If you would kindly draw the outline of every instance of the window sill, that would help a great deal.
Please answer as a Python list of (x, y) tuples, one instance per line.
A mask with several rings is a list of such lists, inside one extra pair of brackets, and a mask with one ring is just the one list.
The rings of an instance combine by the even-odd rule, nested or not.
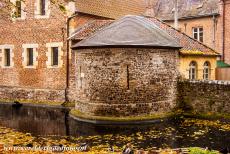
[(56, 66), (47, 66), (47, 68), (54, 69), (58, 69), (62, 67), (58, 65)]
[(24, 17), (21, 17), (17, 18), (12, 18), (13, 21), (21, 21), (27, 19)]
[(29, 69), (36, 69), (36, 66), (24, 66), (24, 68)]
[(2, 66), (3, 69), (9, 69), (13, 68), (13, 66)]
[(49, 18), (49, 15), (35, 15), (35, 18), (38, 19), (45, 19)]

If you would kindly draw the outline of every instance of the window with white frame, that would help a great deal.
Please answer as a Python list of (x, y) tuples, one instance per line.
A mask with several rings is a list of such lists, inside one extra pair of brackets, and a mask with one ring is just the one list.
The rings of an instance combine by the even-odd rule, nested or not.
[(193, 27), (193, 38), (201, 42), (203, 42), (203, 27)]
[(192, 61), (189, 66), (189, 79), (192, 80), (196, 80), (197, 78), (197, 63), (194, 61)]
[(49, 18), (50, 12), (50, 0), (36, 0), (35, 3), (35, 8), (36, 6), (35, 11), (35, 18)]
[(38, 64), (37, 58), (38, 56), (37, 47), (38, 49), (38, 44), (24, 44), (22, 45), (23, 49), (23, 55), (22, 53), (23, 61), (23, 66), (26, 68), (36, 68)]
[(204, 64), (203, 75), (203, 79), (205, 80), (209, 80), (210, 79), (211, 69), (210, 64), (207, 60)]
[(13, 50), (14, 46), (12, 45), (0, 45), (0, 51), (1, 63), (1, 67), (6, 68), (10, 68), (14, 66), (13, 58), (14, 56)]
[(13, 13), (12, 11), (12, 16), (13, 20), (16, 19), (14, 20), (25, 19), (26, 14), (25, 9), (25, 2), (21, 0), (10, 0), (13, 5), (14, 3)]
[(62, 46), (63, 48), (63, 43), (61, 42), (54, 42), (50, 43), (47, 43), (46, 46), (48, 50), (47, 49), (46, 56), (48, 57), (48, 61), (46, 63), (48, 68), (58, 68), (62, 66), (63, 62), (62, 58), (61, 58), (63, 55)]

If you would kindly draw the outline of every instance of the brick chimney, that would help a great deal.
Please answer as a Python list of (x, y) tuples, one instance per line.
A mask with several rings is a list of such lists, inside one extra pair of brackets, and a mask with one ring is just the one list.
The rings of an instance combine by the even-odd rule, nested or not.
[(155, 17), (155, 13), (154, 8), (157, 0), (145, 0), (146, 9), (144, 15), (146, 16)]

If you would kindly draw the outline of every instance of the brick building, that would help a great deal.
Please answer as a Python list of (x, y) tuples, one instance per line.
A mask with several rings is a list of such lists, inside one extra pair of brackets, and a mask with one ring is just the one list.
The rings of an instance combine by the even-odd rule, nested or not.
[[(178, 12), (179, 24), (178, 28), (179, 30), (200, 41), (219, 52), (222, 56), (222, 58), (226, 63), (230, 63), (230, 50), (228, 40), (230, 39), (230, 35), (226, 35), (230, 32), (228, 26), (230, 20), (230, 16), (229, 12), (230, 6), (229, 7), (230, 0), (189, 0), (191, 1), (185, 0), (178, 0)], [(174, 1), (168, 0), (155, 0), (151, 6), (154, 11), (148, 15), (155, 16), (160, 19), (173, 26), (174, 24)]]
[[(1, 88), (0, 93), (0, 98), (2, 101), (6, 101), (10, 99), (23, 101), (29, 100), (50, 101), (63, 102), (67, 99), (66, 94), (68, 87), (69, 73), (71, 76), (71, 53), (69, 49), (69, 45), (67, 39), (68, 35), (77, 27), (79, 27), (90, 21), (97, 19), (110, 19), (106, 16), (103, 16), (99, 14), (83, 12), (71, 17), (67, 17), (75, 13), (75, 5), (80, 3), (69, 2), (65, 0), (57, 2), (67, 9), (64, 14), (59, 4), (58, 5), (53, 3), (49, 0), (29, 0), (23, 1), (11, 0), (15, 7), (9, 7), (13, 10), (6, 11), (2, 11), (5, 5), (3, 0), (0, 3), (0, 35), (0, 71), (1, 75), (0, 80), (0, 84)], [(137, 12), (131, 4), (129, 12)], [(138, 4), (134, 6), (139, 10)], [(127, 8), (122, 9), (126, 10)]]
[[(66, 87), (66, 52), (67, 44), (66, 40), (67, 36), (66, 24), (67, 18), (59, 8), (55, 4), (51, 4), (49, 0), (27, 0), (25, 1), (12, 1), (17, 6), (11, 11), (14, 11), (14, 17), (6, 16), (0, 19), (0, 70), (1, 78), (0, 76), (1, 94), (1, 99), (9, 98), (22, 99), (22, 100), (30, 98), (47, 100), (64, 101), (64, 91)], [(63, 5), (69, 5), (63, 1)], [(46, 93), (50, 90), (50, 92)]]

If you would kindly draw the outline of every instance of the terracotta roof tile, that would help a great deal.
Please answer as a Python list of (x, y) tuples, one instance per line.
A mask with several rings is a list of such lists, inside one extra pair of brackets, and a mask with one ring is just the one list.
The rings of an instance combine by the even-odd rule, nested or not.
[(145, 0), (76, 0), (76, 7), (79, 12), (81, 12), (96, 15), (111, 18), (116, 19), (121, 17), (125, 15), (140, 15), (144, 13), (145, 11)]
[(81, 40), (90, 36), (97, 31), (106, 26), (112, 23), (114, 21), (112, 20), (94, 20), (92, 21), (91, 21), (79, 28), (73, 32), (69, 39), (76, 40)]
[(182, 54), (186, 52), (182, 52), (184, 51), (190, 51), (190, 53), (188, 52), (185, 53), (193, 54), (198, 51), (201, 52), (203, 52), (203, 55), (220, 55), (216, 51), (200, 42), (187, 35), (184, 33), (180, 32), (180, 31), (175, 29), (171, 26), (161, 21), (156, 18), (147, 18), (156, 24), (162, 29), (164, 30), (173, 37), (174, 37), (177, 42), (184, 48), (181, 49), (182, 53), (181, 51)]
[[(188, 55), (186, 54), (193, 55), (204, 55), (217, 56), (220, 54), (216, 52), (216, 51), (200, 42), (177, 30), (172, 27), (169, 25), (155, 18), (146, 18), (149, 20), (165, 31), (175, 39), (179, 44), (179, 45), (183, 47), (180, 52), (181, 54)], [(87, 38), (93, 34), (97, 31), (100, 30), (113, 22), (112, 20), (95, 20), (95, 21), (87, 23), (87, 24), (80, 28), (76, 30), (73, 36), (72, 35), (72, 39), (76, 39), (79, 40)]]

